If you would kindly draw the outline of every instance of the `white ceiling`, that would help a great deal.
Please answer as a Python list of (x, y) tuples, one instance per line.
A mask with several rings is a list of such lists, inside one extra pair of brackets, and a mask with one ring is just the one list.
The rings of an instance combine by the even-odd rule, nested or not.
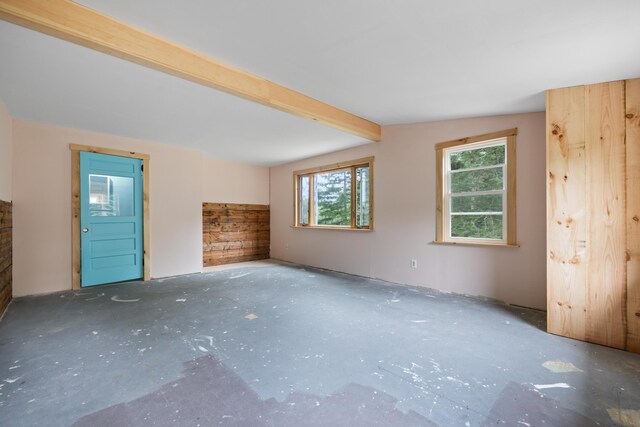
[[(409, 0), (330, 0), (316, 1), (292, 0), (249, 1), (197, 0), (83, 0), (79, 3), (380, 124), (391, 124), (544, 110), (544, 89), (636, 77), (640, 77), (640, 0), (528, 0), (453, 0), (445, 1)], [(272, 165), (365, 143), (363, 139), (148, 69), (2, 22), (0, 26), (0, 97), (16, 118), (145, 139), (202, 149), (217, 158), (263, 165)]]

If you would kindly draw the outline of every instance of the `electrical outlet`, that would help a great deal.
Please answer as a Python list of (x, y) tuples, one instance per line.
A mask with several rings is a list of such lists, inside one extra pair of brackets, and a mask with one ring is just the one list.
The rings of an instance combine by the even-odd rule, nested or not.
[(284, 246), (285, 249), (288, 249), (289, 248), (289, 244), (287, 243), (285, 243)]
[(415, 259), (411, 259), (410, 262), (410, 267), (413, 269), (417, 269), (417, 260)]

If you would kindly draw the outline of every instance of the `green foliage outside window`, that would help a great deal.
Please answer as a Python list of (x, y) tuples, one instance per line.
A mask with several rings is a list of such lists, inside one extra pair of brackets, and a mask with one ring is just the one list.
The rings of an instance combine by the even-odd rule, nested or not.
[(450, 175), (450, 229), (451, 237), (493, 239), (503, 240), (503, 214), (504, 166), (506, 151), (505, 143), (497, 145), (453, 152), (448, 155)]
[(498, 165), (505, 163), (505, 144), (501, 144), (491, 147), (486, 147), (451, 153), (450, 157), (451, 165), (451, 170), (465, 169), (478, 167)]
[(315, 209), (317, 225), (329, 225), (346, 226), (351, 224), (351, 169), (342, 171), (317, 174), (315, 177), (315, 197), (316, 207)]
[(488, 169), (472, 170), (469, 171), (459, 170), (451, 172), (451, 193), (477, 192), (482, 191), (502, 190), (503, 186), (503, 170), (502, 165), (497, 167)]
[(304, 171), (296, 173), (296, 194), (298, 206), (296, 224), (302, 226), (323, 226), (365, 228), (372, 228), (372, 193), (371, 182), (372, 164), (369, 159), (365, 162), (346, 165), (339, 169), (328, 169), (324, 171), (304, 173)]
[(497, 239), (499, 240), (503, 238), (503, 227), (502, 222), (503, 220), (501, 215), (475, 215), (471, 216), (451, 216), (451, 233), (452, 237), (478, 238), (489, 239)]

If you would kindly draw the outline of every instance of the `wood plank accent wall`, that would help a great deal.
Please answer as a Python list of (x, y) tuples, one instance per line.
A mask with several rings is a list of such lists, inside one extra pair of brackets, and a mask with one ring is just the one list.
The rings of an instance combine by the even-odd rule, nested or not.
[(640, 94), (640, 79), (552, 90), (547, 93), (547, 242), (548, 332), (640, 353)]
[(625, 349), (626, 333), (626, 299), (625, 196), (625, 153), (624, 80), (616, 82), (597, 84), (586, 87), (585, 120), (585, 128), (587, 163), (587, 193), (588, 241), (587, 310), (586, 337), (591, 342)]
[(12, 203), (0, 200), (0, 316), (2, 316), (12, 297)]
[(586, 242), (586, 191), (572, 191), (572, 188), (586, 188), (586, 166), (584, 120), (584, 88), (578, 87), (555, 90), (547, 92), (547, 105), (554, 107), (547, 109), (547, 221), (547, 238), (548, 262), (547, 266), (548, 332), (581, 340), (585, 340), (587, 259)]
[(270, 255), (270, 210), (269, 205), (213, 203), (203, 203), (203, 263), (204, 267), (241, 262), (268, 259)]
[(626, 170), (627, 210), (626, 214), (627, 252), (627, 349), (640, 354), (640, 79), (626, 80)]

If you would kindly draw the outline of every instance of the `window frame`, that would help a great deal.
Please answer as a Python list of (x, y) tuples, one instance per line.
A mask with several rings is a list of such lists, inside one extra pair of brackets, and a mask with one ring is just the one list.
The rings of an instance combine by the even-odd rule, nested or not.
[[(518, 247), (516, 232), (516, 144), (517, 128), (516, 128), (439, 143), (435, 145), (436, 159), (436, 240), (432, 243), (451, 244)], [(451, 222), (450, 201), (452, 197), (450, 191), (450, 179), (451, 175), (449, 158), (451, 153), (459, 152), (505, 143), (505, 162), (503, 166), (503, 190), (497, 190), (503, 193), (503, 239), (474, 238), (470, 237), (450, 237)]]
[[(374, 231), (374, 156), (343, 162), (295, 171), (293, 173), (293, 184), (294, 188), (293, 195), (294, 200), (293, 207), (293, 228), (300, 228), (325, 229), (360, 231)], [(351, 220), (350, 225), (314, 225), (313, 222), (315, 210), (314, 187), (315, 175), (325, 173), (344, 171), (345, 170), (351, 170), (351, 207), (350, 212)], [(357, 226), (356, 211), (356, 169), (362, 167), (369, 167), (369, 226)], [(301, 177), (309, 176), (309, 224), (302, 224), (300, 216), (301, 199), (300, 188)]]

